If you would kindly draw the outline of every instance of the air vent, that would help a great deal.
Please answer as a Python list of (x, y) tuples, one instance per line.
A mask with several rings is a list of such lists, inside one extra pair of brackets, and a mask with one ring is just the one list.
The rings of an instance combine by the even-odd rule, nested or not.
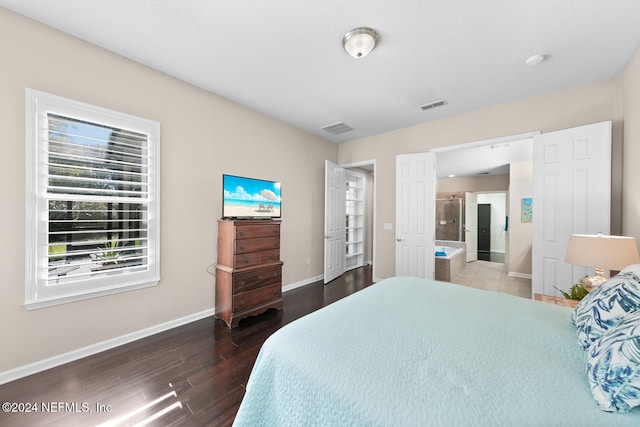
[(435, 101), (431, 103), (425, 104), (419, 107), (423, 110), (427, 110), (443, 106), (447, 104), (446, 100), (442, 99), (441, 100)]
[(335, 135), (337, 135), (354, 130), (350, 126), (342, 122), (338, 122), (336, 123), (331, 124), (321, 127), (321, 129), (325, 130)]

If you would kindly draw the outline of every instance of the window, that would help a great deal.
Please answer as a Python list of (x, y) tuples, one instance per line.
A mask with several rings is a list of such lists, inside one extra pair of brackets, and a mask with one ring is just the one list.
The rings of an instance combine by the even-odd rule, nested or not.
[(26, 89), (26, 181), (27, 185), (26, 216), (26, 273), (25, 306), (31, 309), (133, 289), (156, 285), (159, 280), (159, 123), (123, 114), (36, 91)]

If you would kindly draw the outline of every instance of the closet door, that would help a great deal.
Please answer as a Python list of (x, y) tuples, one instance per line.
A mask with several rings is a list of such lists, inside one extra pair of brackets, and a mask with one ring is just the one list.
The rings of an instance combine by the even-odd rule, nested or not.
[(345, 273), (345, 170), (341, 167), (329, 161), (325, 161), (325, 215), (324, 238), (324, 282), (325, 284)]
[(587, 273), (585, 268), (564, 263), (569, 236), (574, 233), (585, 234), (610, 234), (611, 175), (611, 122), (609, 121), (535, 136), (533, 147), (533, 238), (532, 255), (533, 270), (532, 293), (561, 296), (556, 287), (566, 290)]

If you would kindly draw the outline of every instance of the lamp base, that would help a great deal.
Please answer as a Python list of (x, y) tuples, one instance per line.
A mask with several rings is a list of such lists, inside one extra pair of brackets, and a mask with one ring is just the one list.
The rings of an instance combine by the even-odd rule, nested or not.
[(607, 281), (607, 279), (604, 275), (604, 270), (601, 268), (595, 268), (595, 276), (590, 277), (583, 279), (583, 284), (587, 290), (591, 290), (596, 287), (601, 285)]

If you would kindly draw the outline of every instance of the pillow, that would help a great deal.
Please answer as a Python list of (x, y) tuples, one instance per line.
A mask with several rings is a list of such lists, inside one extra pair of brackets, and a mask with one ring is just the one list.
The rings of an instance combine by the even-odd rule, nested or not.
[(636, 406), (640, 406), (640, 311), (636, 311), (622, 318), (620, 322), (609, 330), (589, 348), (587, 359), (587, 375), (593, 396), (602, 410), (609, 412), (627, 412)]
[(640, 277), (640, 264), (634, 264), (626, 267), (622, 270), (619, 272), (622, 273), (631, 272), (635, 274), (636, 274), (636, 276)]
[(572, 314), (572, 320), (577, 328), (578, 343), (585, 350), (606, 331), (617, 324), (625, 314), (640, 310), (640, 280), (634, 272), (625, 272), (615, 276), (599, 286), (582, 299)]

